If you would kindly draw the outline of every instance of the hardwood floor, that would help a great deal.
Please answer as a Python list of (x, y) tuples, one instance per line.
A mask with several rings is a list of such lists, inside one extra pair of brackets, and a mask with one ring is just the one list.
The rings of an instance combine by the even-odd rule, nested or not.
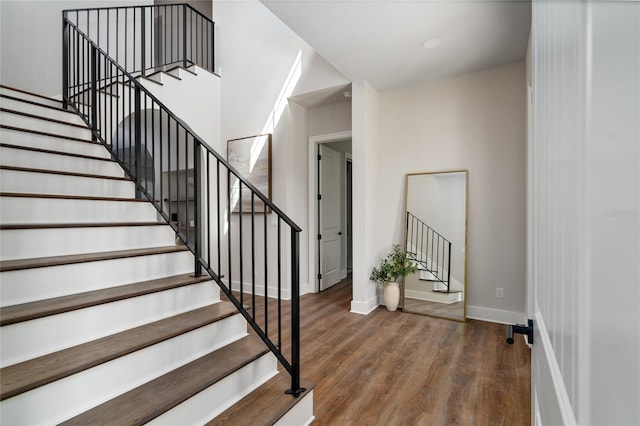
[[(389, 312), (383, 306), (366, 316), (350, 313), (351, 281), (347, 280), (321, 293), (304, 295), (301, 299), (301, 356), (302, 378), (315, 383), (314, 402), (315, 425), (529, 425), (531, 416), (530, 401), (530, 351), (520, 337), (513, 346), (505, 343), (505, 326), (473, 320), (464, 323), (399, 312)], [(265, 314), (260, 298), (254, 306), (257, 319)], [(283, 353), (290, 354), (287, 335), (283, 333)], [(283, 304), (283, 321), (287, 320), (289, 313), (288, 305)], [(275, 324), (269, 320), (270, 336), (276, 332)], [(271, 316), (276, 308), (271, 299), (268, 308)], [(282, 325), (288, 328), (288, 321)]]

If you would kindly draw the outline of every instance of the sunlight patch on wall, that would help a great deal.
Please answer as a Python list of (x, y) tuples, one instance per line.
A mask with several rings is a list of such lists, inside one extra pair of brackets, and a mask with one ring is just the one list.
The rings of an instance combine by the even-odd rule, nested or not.
[[(302, 51), (299, 50), (282, 87), (274, 103), (274, 107), (269, 113), (265, 124), (260, 134), (273, 133), (279, 122), (288, 104), (288, 99), (292, 94), (301, 77), (302, 71)], [(256, 139), (250, 151), (250, 170), (253, 171), (262, 151), (265, 147), (267, 137), (256, 138)], [(240, 201), (239, 192), (239, 181), (236, 182), (231, 189), (231, 207), (225, 212), (224, 229), (224, 234), (227, 234), (229, 227), (229, 211), (234, 211)]]

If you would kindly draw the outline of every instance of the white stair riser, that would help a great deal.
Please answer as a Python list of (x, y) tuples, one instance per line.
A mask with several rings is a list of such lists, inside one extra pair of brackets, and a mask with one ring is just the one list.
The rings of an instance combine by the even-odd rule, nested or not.
[(0, 423), (10, 425), (56, 424), (83, 412), (118, 395), (141, 385), (246, 335), (246, 322), (239, 314), (217, 322), (95, 367), (0, 402)]
[(6, 87), (0, 87), (0, 93), (8, 95), (22, 99), (29, 100), (47, 105), (62, 108), (62, 103), (56, 100), (52, 99), (48, 99), (16, 91)]
[(12, 170), (0, 170), (0, 190), (6, 192), (36, 194), (110, 197), (125, 198), (135, 198), (135, 185), (130, 181), (64, 175)]
[[(3, 367), (67, 348), (191, 310), (219, 301), (219, 288), (213, 281), (209, 281), (96, 306), (1, 327), (0, 331), (1, 351), (1, 363)], [(24, 338), (30, 336), (29, 340)]]
[(0, 161), (2, 165), (59, 171), (66, 172), (92, 174), (101, 176), (124, 177), (124, 171), (116, 162), (103, 160), (82, 158), (65, 155), (54, 154), (4, 147), (0, 147)]
[(2, 112), (0, 115), (0, 124), (24, 128), (28, 128), (34, 130), (72, 137), (87, 139), (91, 139), (91, 131), (87, 128), (78, 127), (40, 119), (25, 116), (6, 112)]
[[(162, 85), (167, 78), (167, 77), (164, 72), (158, 72), (154, 74), (146, 76), (145, 78), (153, 81)], [(138, 78), (139, 81), (143, 81), (146, 79), (140, 78)]]
[(133, 222), (140, 222), (155, 221), (157, 217), (157, 210), (149, 203), (126, 201), (62, 199), (11, 197), (0, 197), (0, 216), (4, 224), (69, 223)]
[(284, 416), (275, 423), (275, 426), (292, 426), (290, 425), (305, 426), (309, 425), (314, 421), (315, 417), (313, 414), (313, 389), (304, 395), (301, 400), (296, 403)]
[(163, 414), (148, 422), (148, 426), (171, 425), (199, 425), (204, 424), (223, 412), (251, 392), (277, 374), (277, 363), (275, 358), (270, 352), (261, 357), (192, 397)]
[(2, 284), (2, 305), (6, 306), (68, 295), (171, 276), (192, 273), (194, 268), (194, 257), (189, 251), (182, 252), (134, 257), (38, 268), (0, 272), (0, 280)]
[(175, 232), (167, 225), (159, 225), (157, 226), (135, 226), (76, 228), (16, 229), (0, 230), (0, 260), (8, 260), (67, 255), (134, 249), (169, 246), (175, 243)]
[(27, 147), (65, 152), (102, 158), (111, 158), (110, 154), (102, 145), (91, 143), (77, 141), (61, 138), (57, 138), (43, 135), (4, 128), (0, 128), (0, 142), (2, 143)]
[[(57, 109), (49, 108), (24, 102), (17, 100), (5, 98), (0, 98), (0, 107), (8, 109), (44, 117), (79, 125), (84, 125), (84, 123), (80, 117), (76, 114)], [(45, 105), (45, 102), (38, 102)]]

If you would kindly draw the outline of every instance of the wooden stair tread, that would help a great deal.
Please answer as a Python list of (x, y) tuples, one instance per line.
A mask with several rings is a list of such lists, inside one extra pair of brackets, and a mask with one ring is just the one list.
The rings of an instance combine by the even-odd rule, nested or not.
[(28, 133), (30, 133), (48, 137), (61, 139), (65, 139), (77, 142), (96, 144), (103, 145), (99, 142), (90, 140), (90, 139), (79, 138), (70, 136), (57, 134), (30, 129), (19, 127), (2, 124), (0, 124), (0, 128)]
[(162, 222), (102, 222), (96, 223), (91, 222), (87, 223), (48, 223), (44, 224), (36, 223), (32, 224), (28, 223), (22, 224), (0, 224), (0, 230), (11, 230), (34, 229), (47, 229), (70, 228), (85, 228), (108, 227), (119, 227), (142, 226), (167, 226), (167, 224)]
[(84, 159), (101, 161), (110, 162), (116, 163), (116, 161), (110, 158), (106, 158), (87, 155), (71, 153), (69, 152), (51, 150), (47, 149), (37, 148), (26, 146), (16, 145), (12, 144), (0, 143), (0, 147), (21, 150), (36, 152), (55, 155), (60, 155), (64, 156)]
[(62, 425), (113, 424), (141, 425), (148, 422), (253, 361), (269, 351), (258, 337), (250, 335), (202, 357), (94, 408), (62, 423)]
[(13, 110), (8, 108), (0, 107), (0, 112), (5, 113), (22, 116), (30, 118), (54, 123), (69, 126), (76, 128), (84, 129), (89, 130), (89, 128), (85, 125), (76, 124), (65, 121), (34, 114)]
[[(77, 115), (73, 112), (62, 108), (62, 104), (58, 107), (37, 102), (5, 94), (0, 93), (0, 98), (3, 98), (24, 103), (44, 108), (50, 109), (61, 112), (73, 115)], [(49, 99), (52, 100), (54, 99)]]
[(291, 379), (286, 371), (281, 371), (278, 375), (271, 379), (255, 390), (233, 406), (206, 424), (206, 426), (240, 425), (267, 426), (273, 425), (314, 388), (315, 384), (302, 380), (300, 385), (307, 390), (297, 397), (283, 393), (291, 387)]
[(148, 200), (144, 199), (127, 198), (119, 197), (106, 197), (92, 196), (70, 195), (48, 194), (19, 193), (8, 192), (0, 192), (0, 197), (9, 197), (32, 198), (62, 199), (81, 200), (104, 201), (114, 201), (137, 202), (141, 202), (148, 203)]
[(72, 172), (62, 171), (57, 170), (39, 169), (34, 168), (20, 167), (4, 165), (0, 165), (0, 170), (6, 170), (23, 172), (36, 173), (46, 174), (61, 175), (66, 176), (87, 178), (102, 179), (122, 181), (131, 181), (131, 179), (124, 177), (119, 177), (93, 174)]
[(70, 255), (25, 259), (8, 260), (0, 262), (0, 272), (35, 268), (64, 265), (89, 262), (124, 258), (177, 252), (188, 250), (185, 246), (174, 245), (176, 246), (171, 246), (148, 248), (123, 250), (115, 251)]
[(69, 376), (126, 355), (231, 316), (237, 313), (235, 307), (229, 302), (218, 302), (218, 303), (137, 327), (92, 341), (0, 369), (0, 400), (6, 399)]
[(28, 91), (10, 86), (2, 84), (0, 84), (0, 88), (2, 88), (7, 89), (12, 91), (29, 95), (44, 99), (58, 103), (62, 106), (62, 101), (57, 99)]
[(448, 291), (444, 290), (431, 290), (434, 292), (438, 293), (451, 294), (458, 293), (462, 293), (462, 290), (452, 290)]
[(207, 281), (211, 279), (208, 275), (197, 277), (186, 274), (130, 284), (65, 296), (16, 305), (8, 306), (0, 308), (0, 326), (13, 324), (93, 306), (171, 289)]

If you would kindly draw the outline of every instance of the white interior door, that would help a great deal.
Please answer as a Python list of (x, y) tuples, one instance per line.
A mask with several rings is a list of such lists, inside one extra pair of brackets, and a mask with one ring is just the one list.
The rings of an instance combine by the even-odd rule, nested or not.
[(320, 291), (324, 290), (340, 282), (342, 266), (342, 242), (343, 232), (341, 226), (341, 157), (340, 153), (320, 143), (319, 148), (320, 157), (319, 164), (319, 188), (321, 196), (319, 200), (320, 234)]

